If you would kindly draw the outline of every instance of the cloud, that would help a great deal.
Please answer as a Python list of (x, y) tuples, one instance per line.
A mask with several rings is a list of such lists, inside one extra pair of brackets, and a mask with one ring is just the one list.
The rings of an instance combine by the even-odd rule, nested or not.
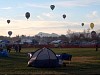
[(58, 6), (63, 7), (69, 7), (82, 6), (95, 5), (96, 5), (100, 4), (100, 0), (72, 0), (68, 1), (62, 0), (64, 1), (60, 0), (56, 3), (54, 3)]
[[(25, 20), (15, 20), (13, 19), (10, 24), (7, 24), (6, 19), (2, 19), (1, 17), (0, 22), (0, 32), (3, 32), (1, 33), (0, 34), (1, 35), (9, 35), (6, 33), (10, 30), (13, 31), (13, 35), (11, 36), (22, 35), (34, 35), (39, 32), (55, 33), (60, 34), (66, 34), (66, 31), (69, 29), (73, 31), (74, 32), (80, 32), (78, 31), (82, 32), (84, 28), (85, 29), (89, 28), (89, 26), (90, 23), (89, 22), (85, 22), (85, 25), (82, 27), (80, 22), (65, 21), (37, 21), (27, 20), (29, 21)], [(99, 28), (100, 23), (99, 21), (100, 21), (100, 20), (99, 20), (98, 20), (93, 23), (95, 24), (94, 31), (96, 29), (97, 31), (100, 27)]]
[(7, 10), (12, 9), (12, 7), (3, 7), (5, 8), (0, 8), (0, 9)]
[[(4, 21), (3, 20), (1, 24), (3, 25), (1, 27), (0, 25), (0, 29), (3, 30), (8, 30), (6, 29), (11, 30), (9, 29), (13, 30), (35, 30), (33, 29), (37, 30), (41, 30), (54, 29), (60, 29), (73, 28), (71, 29), (75, 28), (75, 25), (76, 27), (77, 25), (76, 30), (79, 25), (80, 28), (79, 24), (81, 23), (70, 22), (56, 21), (29, 21), (25, 20), (27, 21), (23, 20), (14, 20), (9, 24), (8, 24)], [(23, 32), (24, 32), (25, 31), (23, 31)]]
[(45, 19), (43, 17), (39, 16), (37, 16), (38, 20), (44, 21), (43, 20)]
[(49, 12), (47, 13), (41, 13), (41, 14), (37, 16), (38, 20), (43, 21), (54, 21), (55, 19), (56, 18), (60, 16), (56, 14), (56, 16), (53, 12)]
[(49, 13), (43, 13), (42, 15), (50, 18), (54, 16), (55, 15), (51, 12)]
[(19, 34), (20, 35), (25, 34), (23, 35), (27, 35), (31, 34), (32, 35), (33, 34), (34, 35), (39, 32), (43, 32), (54, 33), (61, 34), (65, 32), (66, 31), (66, 27), (67, 25), (66, 24), (68, 23), (64, 23), (61, 21), (32, 21), (28, 20), (30, 21), (24, 20), (12, 20), (10, 24), (7, 24), (6, 19), (2, 19), (2, 21), (0, 23), (1, 24), (0, 27), (0, 32), (4, 32), (2, 33), (0, 33), (0, 36), (2, 34), (3, 35), (7, 35), (7, 31), (11, 30), (12, 32), (13, 30), (13, 36), (15, 36)]
[(94, 18), (98, 17), (98, 12), (96, 11), (94, 11), (90, 13), (86, 16), (89, 18)]
[(27, 3), (26, 5), (33, 8), (47, 8), (49, 7), (45, 4), (41, 4), (31, 3)]

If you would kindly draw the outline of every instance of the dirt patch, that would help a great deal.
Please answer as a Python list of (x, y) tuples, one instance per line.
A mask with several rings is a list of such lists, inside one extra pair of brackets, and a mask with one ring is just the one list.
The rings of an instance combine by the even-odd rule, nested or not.
[(76, 62), (87, 63), (87, 62), (92, 60), (94, 58), (92, 57), (73, 57), (71, 61), (72, 62)]

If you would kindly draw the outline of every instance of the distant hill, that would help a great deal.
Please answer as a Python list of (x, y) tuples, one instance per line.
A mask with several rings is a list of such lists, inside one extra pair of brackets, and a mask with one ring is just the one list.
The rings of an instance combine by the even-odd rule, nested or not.
[(49, 34), (50, 33), (39, 32), (39, 33), (34, 36), (46, 37), (59, 37), (59, 35), (55, 33)]

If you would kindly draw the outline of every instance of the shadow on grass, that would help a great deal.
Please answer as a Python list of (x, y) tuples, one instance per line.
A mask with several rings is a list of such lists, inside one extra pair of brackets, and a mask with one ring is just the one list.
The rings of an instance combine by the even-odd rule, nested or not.
[(0, 57), (0, 59), (4, 60), (17, 61), (23, 61), (23, 62), (29, 59), (28, 58), (28, 57), (26, 53), (12, 53), (7, 57)]

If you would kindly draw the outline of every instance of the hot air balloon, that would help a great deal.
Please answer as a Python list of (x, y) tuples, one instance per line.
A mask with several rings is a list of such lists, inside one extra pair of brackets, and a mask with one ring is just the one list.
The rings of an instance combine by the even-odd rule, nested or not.
[(94, 31), (91, 32), (91, 37), (94, 39), (96, 39), (96, 32)]
[(66, 17), (66, 15), (64, 13), (63, 16), (64, 20)]
[(25, 16), (28, 20), (30, 16), (30, 14), (31, 13), (27, 12), (26, 11)]
[(82, 26), (84, 26), (84, 23), (82, 23)]
[(90, 23), (91, 30), (92, 29), (94, 28), (94, 23)]
[(55, 7), (55, 5), (51, 5), (50, 8), (53, 10)]
[(9, 38), (12, 34), (12, 31), (8, 31)]
[(8, 25), (10, 22), (10, 20), (7, 20)]

